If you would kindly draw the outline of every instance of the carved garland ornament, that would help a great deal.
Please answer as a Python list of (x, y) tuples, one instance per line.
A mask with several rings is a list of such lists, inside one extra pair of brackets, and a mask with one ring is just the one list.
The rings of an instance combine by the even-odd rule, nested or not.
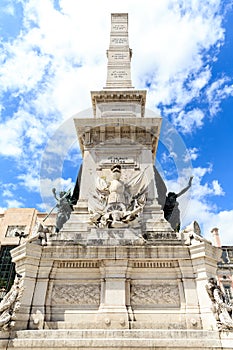
[(98, 284), (74, 284), (70, 285), (56, 285), (53, 287), (52, 296), (52, 303), (55, 304), (66, 304), (85, 305), (99, 305), (100, 301), (100, 285)]
[(179, 290), (177, 285), (171, 285), (167, 284), (161, 285), (145, 285), (133, 284), (131, 287), (131, 305), (168, 305), (179, 306), (180, 302)]

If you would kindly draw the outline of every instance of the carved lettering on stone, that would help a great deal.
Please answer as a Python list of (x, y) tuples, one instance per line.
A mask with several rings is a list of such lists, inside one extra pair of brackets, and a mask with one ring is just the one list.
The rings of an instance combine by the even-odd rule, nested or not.
[(125, 71), (123, 70), (115, 70), (110, 73), (111, 77), (115, 78), (116, 79), (121, 79), (127, 76), (129, 74)]
[(112, 53), (110, 57), (115, 60), (124, 60), (128, 58), (128, 57), (127, 53)]
[(159, 305), (165, 305), (180, 306), (180, 301), (179, 290), (177, 285), (164, 284), (162, 285), (157, 285), (155, 284), (151, 285), (131, 284), (131, 305), (153, 305), (151, 306)]
[(52, 296), (52, 303), (55, 304), (66, 304), (87, 305), (99, 305), (100, 301), (100, 285), (98, 284), (72, 284), (68, 285), (56, 285), (53, 287)]
[(126, 25), (122, 24), (114, 24), (113, 26), (113, 30), (116, 31), (126, 31), (127, 29)]
[(112, 38), (112, 40), (111, 40), (113, 44), (119, 45), (123, 44), (127, 44), (128, 39), (126, 38)]

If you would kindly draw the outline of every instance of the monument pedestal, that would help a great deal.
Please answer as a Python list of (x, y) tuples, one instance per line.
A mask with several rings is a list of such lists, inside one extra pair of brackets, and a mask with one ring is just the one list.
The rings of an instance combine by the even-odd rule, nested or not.
[(21, 307), (17, 314), (15, 333), (9, 334), (9, 339), (1, 339), (2, 349), (20, 349), (34, 348), (43, 349), (119, 349), (213, 349), (230, 349), (232, 338), (230, 334), (222, 334), (218, 332), (209, 297), (205, 289), (208, 277), (214, 274), (220, 251), (207, 242), (198, 242), (194, 245), (187, 246), (180, 240), (157, 240), (158, 245), (147, 242), (137, 246), (131, 237), (131, 245), (126, 244), (125, 239), (131, 230), (126, 230), (122, 236), (116, 234), (111, 244), (102, 236), (102, 246), (97, 239), (96, 244), (83, 246), (68, 240), (55, 240), (53, 236), (46, 246), (42, 246), (36, 241), (15, 248), (12, 253), (18, 273), (24, 274), (24, 293), (21, 300)]
[(18, 273), (24, 274), (24, 292), (21, 301), (21, 307), (17, 314), (16, 330), (43, 328), (56, 329), (60, 328), (93, 329), (173, 329), (212, 330), (216, 329), (216, 322), (211, 307), (211, 302), (205, 288), (209, 276), (214, 275), (218, 259), (220, 254), (219, 249), (206, 242), (198, 242), (197, 245), (187, 246), (178, 240), (163, 240), (163, 244), (158, 238), (158, 246), (141, 240), (141, 245), (136, 245), (138, 237), (128, 245), (129, 240), (115, 236), (112, 242), (118, 241), (118, 245), (110, 245), (111, 240), (102, 239), (102, 246), (97, 239), (96, 245), (80, 245), (71, 241), (49, 241), (47, 246), (38, 245), (36, 241), (28, 243), (14, 249), (12, 253)]

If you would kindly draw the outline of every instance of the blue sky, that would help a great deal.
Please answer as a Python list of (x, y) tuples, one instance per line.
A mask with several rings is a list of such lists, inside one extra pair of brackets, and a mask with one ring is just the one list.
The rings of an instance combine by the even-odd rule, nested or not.
[(196, 219), (200, 223), (204, 235), (209, 238), (210, 229), (216, 226), (220, 229), (222, 244), (233, 244), (232, 234), (233, 212), (232, 160), (233, 156), (232, 140), (233, 126), (232, 109), (233, 101), (233, 1), (208, 0), (204, 1), (140, 0), (105, 0), (98, 2), (87, 0), (80, 7), (80, 2), (75, 0), (2, 0), (0, 6), (0, 163), (1, 167), (0, 180), (0, 209), (4, 210), (10, 207), (36, 207), (39, 211), (52, 206), (51, 187), (68, 188), (74, 184), (81, 158), (77, 145), (72, 119), (73, 115), (91, 107), (90, 91), (105, 87), (107, 63), (105, 52), (109, 45), (110, 25), (110, 13), (115, 12), (127, 12), (129, 16), (129, 42), (133, 51), (132, 66), (132, 84), (139, 89), (147, 89), (147, 107), (161, 114), (164, 120), (157, 156), (157, 163), (163, 174), (169, 191), (179, 191), (187, 182), (190, 174), (194, 175), (193, 185), (188, 196), (181, 200), (183, 226)]

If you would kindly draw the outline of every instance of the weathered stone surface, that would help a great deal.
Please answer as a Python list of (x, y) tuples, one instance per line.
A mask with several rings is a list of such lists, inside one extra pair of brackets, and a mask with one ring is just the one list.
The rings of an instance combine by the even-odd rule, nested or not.
[(16, 329), (26, 329), (29, 321), (30, 328), (36, 328), (32, 318), (39, 312), (44, 316), (44, 327), (53, 328), (71, 327), (78, 329), (92, 328), (119, 329), (167, 329), (171, 328), (186, 329), (216, 329), (216, 323), (211, 308), (211, 303), (204, 287), (208, 277), (215, 273), (215, 262), (218, 258), (218, 249), (206, 242), (200, 242), (199, 246), (173, 245), (153, 245), (81, 246), (70, 242), (67, 246), (60, 241), (53, 241), (54, 245), (40, 246), (33, 242), (22, 245), (13, 251), (13, 257), (17, 268), (24, 276), (25, 291), (21, 301), (22, 306), (17, 315)]
[[(124, 349), (133, 350), (159, 349), (162, 350), (169, 349), (178, 350), (182, 349), (199, 350), (216, 349), (214, 350), (232, 349), (232, 338), (231, 334), (220, 336), (218, 332), (214, 331), (195, 331), (173, 330), (90, 330), (86, 331), (68, 330), (44, 330), (42, 331), (18, 331), (15, 338), (7, 341), (7, 350), (16, 349), (21, 350), (34, 348), (51, 350), (57, 348), (65, 350), (72, 349), (88, 349), (101, 350), (105, 349), (116, 350)], [(2, 340), (0, 344), (2, 350), (6, 349), (6, 340)]]

